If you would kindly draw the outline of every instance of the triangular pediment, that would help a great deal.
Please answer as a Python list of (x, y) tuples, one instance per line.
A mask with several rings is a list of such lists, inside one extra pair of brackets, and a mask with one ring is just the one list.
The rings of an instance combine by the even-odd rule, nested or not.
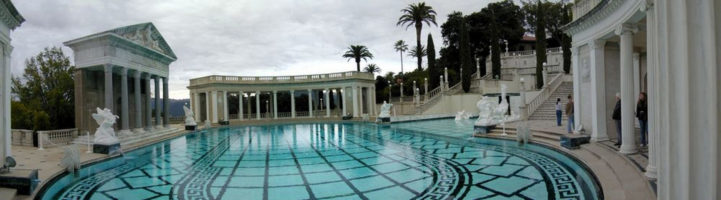
[(175, 59), (178, 59), (170, 47), (166, 42), (155, 26), (151, 23), (142, 23), (140, 24), (132, 25), (114, 29), (109, 31), (137, 44), (164, 54)]

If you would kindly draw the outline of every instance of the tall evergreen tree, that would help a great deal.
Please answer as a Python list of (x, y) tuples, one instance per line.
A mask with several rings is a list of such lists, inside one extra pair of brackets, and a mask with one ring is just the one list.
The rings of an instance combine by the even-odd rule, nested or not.
[[(564, 33), (562, 36), (561, 47), (562, 45), (563, 57), (563, 69), (566, 74), (570, 73), (571, 63), (571, 52), (572, 40), (570, 36)], [(563, 14), (561, 22), (563, 24), (567, 24), (571, 22), (571, 9), (570, 11), (571, 6), (567, 4), (563, 4), (562, 6)]]
[(468, 26), (464, 18), (463, 23), (460, 23), (460, 37), (459, 44), (460, 56), (461, 70), (462, 68), (461, 75), (462, 87), (463, 91), (467, 93), (470, 91), (471, 81), (471, 73), (474, 69), (473, 58), (471, 54), (470, 43), (470, 38), (468, 28)]
[(427, 48), (428, 72), (429, 76), (430, 76), (428, 80), (429, 82), (428, 84), (430, 88), (436, 88), (439, 84), (439, 79), (438, 74), (441, 74), (440, 71), (436, 65), (435, 50), (432, 36), (429, 32), (427, 42)]
[(543, 88), (544, 82), (542, 73), (543, 67), (543, 63), (546, 62), (546, 29), (544, 13), (545, 8), (542, 4), (540, 0), (537, 0), (536, 19), (536, 29), (535, 33), (536, 37), (536, 88), (539, 89)]

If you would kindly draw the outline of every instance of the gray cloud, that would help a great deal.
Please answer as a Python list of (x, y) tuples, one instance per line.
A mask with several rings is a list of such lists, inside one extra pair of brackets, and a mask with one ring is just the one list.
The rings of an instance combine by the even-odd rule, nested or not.
[[(18, 76), (24, 67), (24, 61), (49, 46), (63, 46), (62, 42), (109, 29), (144, 22), (153, 22), (178, 56), (178, 60), (171, 64), (170, 87), (170, 98), (188, 98), (187, 88), (190, 78), (214, 74), (252, 76), (324, 73), (355, 70), (355, 64), (340, 57), (349, 44), (367, 45), (376, 58), (368, 62), (378, 64), (384, 73), (389, 71), (400, 72), (399, 54), (391, 47), (396, 40), (403, 39), (411, 46), (415, 46), (415, 32), (412, 27), (408, 30), (395, 24), (402, 8), (415, 1), (397, 1), (379, 0), (357, 1), (321, 0), (304, 1), (298, 0), (256, 1), (249, 0), (233, 1), (208, 1), (194, 0), (150, 1), (144, 0), (110, 1), (70, 0), (65, 1), (47, 0), (17, 0), (13, 3), (26, 20), (12, 35), (14, 50), (12, 56), (12, 72)], [(460, 11), (466, 14), (479, 10), (492, 0), (428, 0), (427, 4), (432, 5), (438, 13), (437, 21), (440, 26), (452, 11)], [(426, 35), (430, 32), (434, 37), (436, 51), (443, 45), (439, 27), (424, 26), (422, 43), (426, 43)], [(405, 70), (415, 69), (415, 61), (407, 55), (404, 59)], [(66, 54), (72, 57), (71, 49), (64, 47)]]

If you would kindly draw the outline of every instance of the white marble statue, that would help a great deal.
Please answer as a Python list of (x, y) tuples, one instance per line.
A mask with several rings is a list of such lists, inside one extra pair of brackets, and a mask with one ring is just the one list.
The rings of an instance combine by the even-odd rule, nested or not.
[(188, 126), (195, 126), (197, 125), (195, 121), (193, 115), (194, 117), (194, 112), (187, 106), (187, 102), (183, 107), (185, 114), (185, 125)]
[(499, 125), (505, 122), (513, 121), (517, 120), (521, 117), (515, 113), (511, 112), (511, 116), (507, 115), (507, 112), (509, 112), (509, 105), (506, 101), (504, 97), (506, 96), (506, 85), (502, 83), (501, 88), (501, 102), (499, 103), (496, 97), (488, 97), (484, 96), (481, 100), (478, 101), (476, 105), (480, 111), (478, 119), (474, 125), (483, 126)]
[(80, 169), (81, 165), (80, 157), (79, 152), (76, 146), (72, 145), (64, 147), (64, 156), (61, 161), (60, 165), (66, 169), (69, 173), (73, 173)]
[(391, 109), (393, 105), (391, 104), (389, 104), (385, 101), (384, 101), (380, 109), (379, 118), (387, 118), (391, 117), (390, 109)]
[(97, 144), (106, 144), (106, 145), (118, 143), (119, 141), (116, 135), (112, 126), (116, 123), (118, 116), (113, 114), (110, 110), (106, 108), (104, 109), (96, 108), (98, 113), (92, 114), (93, 119), (95, 119), (99, 126), (96, 130), (94, 137), (94, 143)]

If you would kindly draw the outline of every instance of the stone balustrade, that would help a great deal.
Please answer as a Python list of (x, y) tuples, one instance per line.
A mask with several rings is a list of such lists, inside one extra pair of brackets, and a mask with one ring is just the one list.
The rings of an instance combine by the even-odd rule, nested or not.
[(217, 83), (251, 84), (266, 84), (270, 83), (274, 84), (283, 83), (298, 83), (319, 82), (326, 81), (343, 80), (351, 78), (369, 80), (374, 80), (373, 74), (369, 73), (353, 71), (344, 72), (321, 74), (286, 76), (229, 76), (215, 75), (196, 78), (190, 80), (190, 86)]

